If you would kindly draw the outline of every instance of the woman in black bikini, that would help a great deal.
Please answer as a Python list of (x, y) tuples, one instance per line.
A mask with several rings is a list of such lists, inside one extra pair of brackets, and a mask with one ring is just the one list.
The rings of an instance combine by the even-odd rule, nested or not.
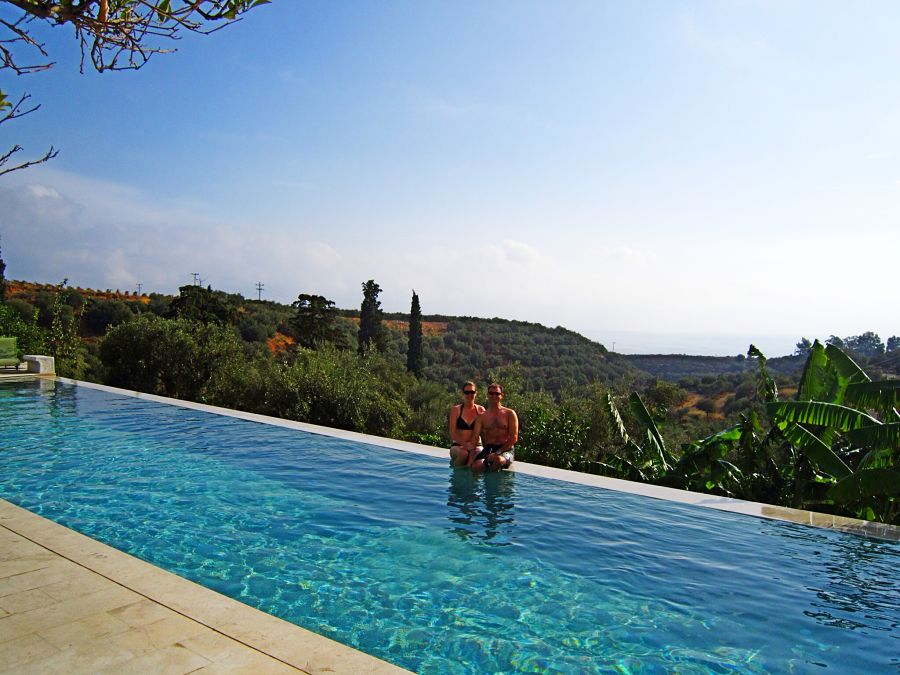
[(477, 389), (473, 382), (467, 382), (462, 386), (463, 403), (452, 407), (449, 416), (449, 431), (453, 444), (450, 450), (451, 460), (454, 466), (466, 466), (482, 449), (480, 445), (480, 439), (475, 437), (473, 431), (477, 418), (485, 412), (484, 406), (475, 404)]

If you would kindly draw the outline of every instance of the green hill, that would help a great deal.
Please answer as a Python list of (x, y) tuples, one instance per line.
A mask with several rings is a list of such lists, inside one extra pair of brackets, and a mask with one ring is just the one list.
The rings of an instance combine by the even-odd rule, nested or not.
[[(483, 384), (494, 374), (498, 376), (515, 363), (519, 364), (518, 373), (526, 390), (542, 390), (556, 394), (568, 386), (585, 385), (595, 381), (609, 384), (617, 382), (627, 384), (648, 379), (647, 374), (639, 371), (620, 355), (610, 353), (604, 346), (570, 330), (561, 327), (551, 328), (534, 323), (496, 318), (457, 317), (432, 315), (423, 317), (426, 329), (424, 339), (424, 378), (455, 388), (469, 378)], [(389, 315), (392, 349), (405, 355), (408, 316)]]

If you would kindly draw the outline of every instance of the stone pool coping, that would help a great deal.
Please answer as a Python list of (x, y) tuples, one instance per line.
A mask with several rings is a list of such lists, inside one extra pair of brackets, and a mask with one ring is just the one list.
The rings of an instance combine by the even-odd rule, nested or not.
[[(900, 527), (891, 525), (798, 509), (742, 500), (589, 474), (517, 461), (512, 468), (518, 473), (638, 495), (750, 516), (784, 521), (821, 528), (833, 529), (866, 537), (896, 541), (900, 541)], [(444, 459), (449, 459), (446, 449), (284, 419), (133, 391), (60, 377), (55, 377), (59, 381), (108, 392), (246, 420), (408, 452)]]
[(0, 660), (0, 671), (21, 673), (70, 672), (158, 672), (357, 673), (402, 674), (408, 671), (244, 604), (157, 567), (4, 500), (0, 499)]

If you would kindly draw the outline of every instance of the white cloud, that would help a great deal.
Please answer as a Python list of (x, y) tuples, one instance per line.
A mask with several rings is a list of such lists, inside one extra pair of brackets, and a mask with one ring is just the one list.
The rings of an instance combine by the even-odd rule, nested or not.
[(542, 257), (538, 250), (526, 243), (512, 240), (504, 240), (501, 244), (501, 250), (506, 260), (510, 262), (525, 265), (533, 265), (540, 262)]
[(327, 243), (316, 241), (306, 245), (304, 252), (308, 262), (322, 268), (328, 268), (340, 264), (343, 259), (342, 255)]
[(42, 185), (28, 185), (27, 188), (31, 195), (37, 198), (42, 198), (61, 199), (61, 195), (53, 188)]
[(128, 289), (141, 282), (147, 290), (170, 292), (191, 281), (191, 273), (197, 271), (206, 282), (224, 290), (250, 295), (256, 282), (262, 280), (277, 298), (288, 302), (303, 288), (313, 289), (321, 272), (339, 265), (343, 255), (331, 245), (296, 232), (270, 231), (262, 232), (244, 223), (227, 221), (198, 205), (150, 198), (134, 188), (49, 170), (40, 184), (14, 185), (0, 188), (0, 233), (9, 277), (48, 281), (69, 277), (71, 284), (87, 287)]
[(627, 245), (615, 245), (617, 246), (603, 247), (591, 251), (592, 256), (607, 263), (613, 262), (622, 264), (626, 266), (645, 269), (658, 262), (658, 255), (652, 251), (643, 250)]

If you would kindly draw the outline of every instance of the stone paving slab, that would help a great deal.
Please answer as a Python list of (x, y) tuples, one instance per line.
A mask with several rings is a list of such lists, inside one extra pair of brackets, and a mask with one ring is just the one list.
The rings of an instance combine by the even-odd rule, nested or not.
[(0, 499), (0, 673), (64, 673), (68, 675), (83, 673), (375, 673), (388, 675), (408, 671), (267, 614), (156, 567)]

